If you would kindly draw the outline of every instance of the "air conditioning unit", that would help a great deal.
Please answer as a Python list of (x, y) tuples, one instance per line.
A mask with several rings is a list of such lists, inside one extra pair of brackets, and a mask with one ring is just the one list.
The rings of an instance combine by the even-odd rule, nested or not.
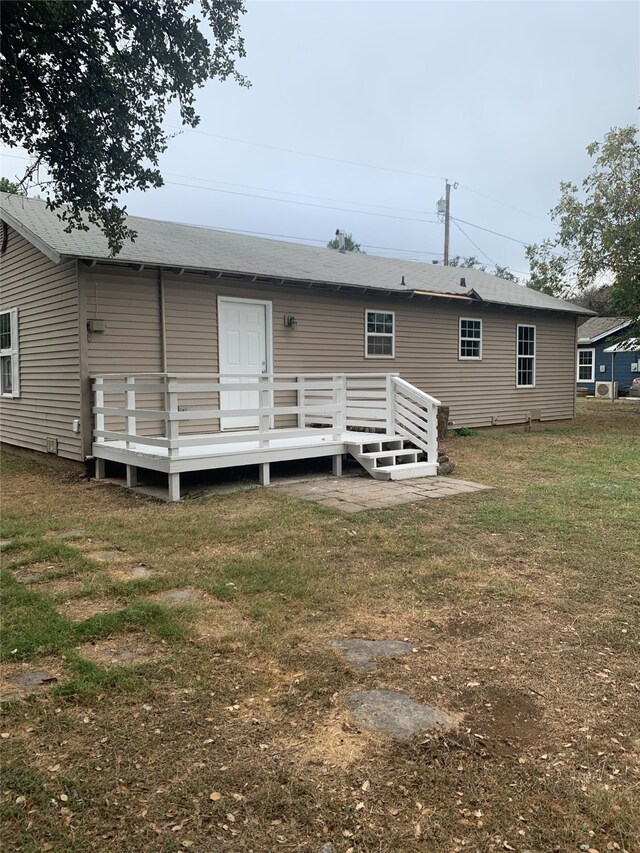
[(595, 397), (605, 399), (617, 399), (618, 393), (618, 382), (602, 382), (596, 381), (595, 386)]

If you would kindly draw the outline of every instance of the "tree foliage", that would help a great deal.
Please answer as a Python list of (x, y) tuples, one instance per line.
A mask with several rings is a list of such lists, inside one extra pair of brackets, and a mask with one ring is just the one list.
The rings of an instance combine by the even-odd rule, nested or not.
[[(355, 242), (351, 233), (344, 235), (344, 246), (343, 248), (345, 252), (352, 252), (366, 254), (361, 248), (360, 244)], [(327, 248), (336, 249), (340, 249), (339, 239), (337, 235), (327, 243)]]
[(25, 195), (24, 191), (18, 186), (18, 184), (5, 177), (0, 177), (0, 192), (12, 194), (16, 194)]
[(527, 247), (526, 251), (531, 270), (530, 286), (556, 296), (564, 296), (608, 282), (611, 286), (607, 311), (640, 318), (640, 144), (637, 127), (612, 128), (601, 143), (594, 142), (585, 149), (594, 161), (591, 170), (579, 187), (569, 182), (560, 183), (560, 201), (551, 212), (551, 218), (559, 224), (555, 239)]
[[(20, 185), (23, 189), (37, 178), (41, 165), (46, 168), (48, 203), (71, 228), (87, 229), (86, 221), (96, 224), (105, 232), (112, 254), (119, 252), (125, 239), (134, 239), (135, 233), (124, 224), (125, 207), (118, 205), (119, 194), (132, 190), (162, 186), (158, 157), (166, 150), (169, 137), (162, 125), (169, 103), (177, 101), (182, 124), (193, 128), (200, 122), (195, 110), (195, 90), (213, 78), (248, 83), (235, 69), (236, 60), (246, 54), (238, 23), (244, 11), (243, 0), (196, 0), (143, 0), (25, 0), (3, 3), (0, 25), (0, 53), (3, 88), (0, 142), (10, 147), (23, 147), (33, 159)], [(203, 34), (203, 25), (210, 29), (210, 40)]]
[[(456, 255), (449, 260), (449, 266), (470, 269), (476, 269), (485, 272), (487, 271), (487, 266), (474, 256), (464, 256)], [(508, 269), (508, 267), (496, 264), (494, 270), (490, 273), (498, 277), (515, 283), (519, 282), (517, 276)]]

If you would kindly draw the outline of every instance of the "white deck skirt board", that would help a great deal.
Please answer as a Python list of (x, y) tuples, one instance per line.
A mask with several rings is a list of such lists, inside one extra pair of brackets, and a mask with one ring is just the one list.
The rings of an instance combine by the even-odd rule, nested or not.
[(128, 449), (124, 440), (117, 440), (94, 443), (92, 448), (94, 457), (158, 471), (177, 473), (189, 471), (205, 470), (298, 459), (337, 455), (347, 452), (346, 442), (379, 440), (381, 436), (358, 432), (344, 432), (338, 440), (328, 436), (316, 436), (311, 428), (308, 435), (293, 438), (269, 439), (269, 446), (261, 446), (257, 440), (215, 445), (198, 445), (180, 448), (173, 457), (169, 459), (167, 448), (144, 444), (143, 440), (130, 444)]

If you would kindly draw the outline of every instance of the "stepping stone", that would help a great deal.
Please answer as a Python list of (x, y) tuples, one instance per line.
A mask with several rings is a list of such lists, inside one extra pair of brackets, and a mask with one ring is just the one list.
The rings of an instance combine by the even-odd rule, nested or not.
[(143, 565), (125, 566), (118, 568), (110, 569), (108, 573), (110, 578), (115, 581), (126, 582), (136, 580), (147, 579), (157, 575), (156, 571)]
[(392, 657), (410, 654), (413, 646), (408, 642), (392, 640), (388, 641), (376, 641), (361, 639), (345, 639), (343, 640), (332, 640), (331, 645), (342, 650), (350, 664), (359, 672), (368, 672), (376, 669), (375, 658)]
[(189, 587), (185, 588), (169, 590), (158, 594), (153, 599), (159, 602), (169, 604), (179, 604), (197, 602), (203, 601), (206, 597), (204, 593), (194, 588)]
[(23, 570), (18, 570), (14, 572), (14, 577), (16, 581), (20, 583), (27, 584), (33, 583), (38, 581), (42, 578), (45, 573), (35, 573)]
[(8, 679), (11, 683), (15, 684), (25, 690), (31, 690), (45, 685), (54, 683), (58, 681), (57, 677), (45, 671), (33, 670), (28, 670), (21, 674), (13, 676)]
[(53, 534), (55, 538), (62, 540), (84, 539), (88, 536), (85, 531), (78, 529), (71, 530), (60, 532)]
[(2, 668), (0, 683), (0, 701), (8, 701), (18, 699), (27, 695), (40, 692), (58, 682), (59, 676), (47, 670), (38, 670), (24, 664), (5, 664)]
[(86, 554), (88, 557), (99, 562), (114, 562), (128, 559), (127, 555), (124, 552), (116, 550), (110, 550), (106, 551), (98, 551)]
[(456, 728), (462, 719), (461, 715), (451, 714), (434, 707), (417, 702), (404, 693), (386, 690), (374, 690), (355, 693), (349, 696), (346, 703), (358, 725), (371, 730), (386, 733), (398, 738), (408, 738), (420, 732), (431, 730), (441, 731)]
[(157, 660), (166, 655), (166, 648), (160, 643), (145, 635), (127, 634), (120, 637), (110, 638), (93, 642), (86, 643), (76, 648), (80, 655), (99, 664), (106, 665), (118, 665), (130, 663), (144, 663)]
[(42, 562), (29, 565), (13, 571), (14, 578), (18, 583), (28, 584), (37, 582), (46, 578), (49, 573), (55, 571), (56, 567), (55, 565)]
[(0, 550), (2, 550), (8, 547), (13, 544), (13, 540), (9, 539), (0, 539)]

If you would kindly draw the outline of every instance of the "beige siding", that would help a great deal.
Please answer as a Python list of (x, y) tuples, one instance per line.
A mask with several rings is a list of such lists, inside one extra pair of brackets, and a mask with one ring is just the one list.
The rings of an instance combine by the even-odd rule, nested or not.
[[(102, 320), (107, 325), (103, 332), (87, 332), (88, 375), (108, 373), (156, 373), (162, 371), (160, 306), (157, 271), (130, 273), (126, 271), (102, 269), (94, 274), (94, 267), (82, 274), (87, 320)], [(158, 422), (141, 420), (137, 425), (138, 433), (148, 435), (161, 434), (161, 426)], [(145, 408), (154, 408), (161, 405), (160, 396), (147, 394), (139, 396), (138, 403)], [(125, 422), (113, 418), (107, 421), (107, 428), (122, 429)], [(124, 397), (106, 396), (105, 404), (123, 405)]]
[[(575, 320), (569, 315), (468, 305), (420, 298), (387, 298), (373, 294), (359, 295), (291, 287), (253, 286), (206, 277), (165, 275), (165, 305), (167, 340), (167, 370), (179, 372), (216, 372), (218, 368), (217, 339), (217, 297), (221, 295), (268, 300), (273, 304), (273, 371), (278, 372), (396, 372), (451, 407), (451, 416), (457, 426), (484, 426), (524, 422), (531, 413), (545, 420), (573, 418), (575, 390)], [(91, 372), (161, 370), (160, 316), (157, 274), (107, 273), (98, 269), (87, 291), (90, 306), (92, 285), (99, 301), (95, 316), (107, 320), (107, 331), (89, 342)], [(366, 307), (396, 311), (396, 358), (364, 358), (364, 314)], [(536, 388), (516, 389), (516, 324), (535, 324), (537, 329)], [(477, 362), (458, 361), (458, 321), (461, 316), (483, 319), (483, 361)], [(293, 313), (299, 322), (295, 332), (284, 327), (283, 316)]]
[(72, 421), (80, 416), (79, 328), (78, 312), (77, 265), (74, 261), (55, 264), (14, 230), (9, 228), (7, 248), (0, 261), (0, 271), (3, 309), (18, 308), (19, 315), (20, 397), (0, 399), (0, 427), (3, 442), (34, 450), (46, 451), (46, 437), (57, 438), (59, 455), (76, 460), (83, 459), (80, 435), (72, 430)]

